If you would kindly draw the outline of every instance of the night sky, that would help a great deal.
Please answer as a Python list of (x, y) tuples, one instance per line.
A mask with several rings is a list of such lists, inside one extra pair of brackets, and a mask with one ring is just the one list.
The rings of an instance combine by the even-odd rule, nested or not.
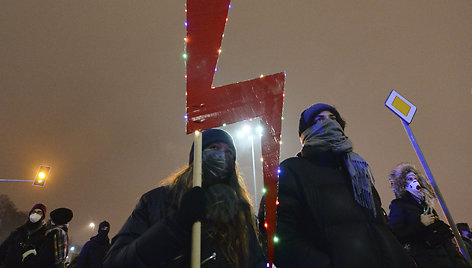
[[(185, 30), (185, 1), (60, 1), (4, 0), (0, 10), (0, 178), (32, 179), (40, 164), (52, 165), (52, 171), (45, 188), (35, 187), (25, 182), (0, 182), (0, 194), (8, 194), (20, 210), (27, 211), (37, 202), (44, 202), (50, 210), (67, 206), (75, 212), (70, 225), (70, 236), (74, 244), (84, 244), (96, 231), (87, 227), (90, 222), (98, 223), (106, 218), (111, 224), (111, 237), (119, 230), (142, 194), (158, 186), (160, 182), (186, 164), (193, 136), (185, 134), (185, 63), (183, 59)], [(421, 167), (399, 118), (383, 105), (392, 88), (419, 107), (411, 126), (451, 212), (456, 222), (472, 222), (471, 144), (472, 120), (472, 2), (468, 0), (444, 1), (395, 1), (241, 0), (232, 2), (214, 82), (216, 86), (257, 78), (262, 74), (286, 73), (281, 159), (295, 155), (299, 150), (298, 125), (300, 112), (313, 103), (324, 102), (335, 105), (347, 122), (346, 134), (353, 142), (355, 151), (363, 156), (371, 165), (385, 210), (393, 197), (388, 180), (389, 171), (399, 162), (408, 161)], [(236, 131), (242, 124), (226, 127), (236, 138), (239, 163), (252, 198), (254, 193), (251, 146), (247, 140), (237, 138)], [(260, 143), (255, 142), (256, 177), (261, 190)]]

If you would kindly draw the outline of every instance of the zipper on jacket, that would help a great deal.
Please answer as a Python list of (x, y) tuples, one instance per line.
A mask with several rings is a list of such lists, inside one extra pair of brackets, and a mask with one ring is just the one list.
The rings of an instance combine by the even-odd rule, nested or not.
[(211, 260), (216, 260), (216, 252), (212, 252), (214, 253), (209, 257), (202, 261), (201, 264), (203, 264)]
[(183, 257), (185, 255), (183, 254), (177, 256), (171, 260), (173, 262)]

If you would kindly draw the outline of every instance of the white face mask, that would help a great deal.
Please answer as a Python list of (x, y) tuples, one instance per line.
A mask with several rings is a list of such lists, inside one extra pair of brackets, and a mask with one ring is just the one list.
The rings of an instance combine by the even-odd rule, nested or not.
[(34, 223), (38, 222), (41, 218), (42, 216), (40, 214), (36, 213), (33, 213), (29, 216), (30, 222)]
[(413, 172), (409, 172), (411, 173), (408, 173), (406, 179), (407, 181), (406, 190), (411, 193), (416, 200), (420, 200), (420, 201), (424, 199), (424, 193), (421, 191), (423, 190), (422, 187), (417, 180), (417, 176)]

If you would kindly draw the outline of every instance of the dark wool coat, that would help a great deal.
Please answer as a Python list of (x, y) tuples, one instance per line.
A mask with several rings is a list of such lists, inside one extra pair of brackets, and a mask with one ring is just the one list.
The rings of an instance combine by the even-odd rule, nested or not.
[(293, 157), (282, 162), (280, 166), (277, 217), (276, 235), (280, 239), (275, 245), (275, 263), (278, 268), (309, 267), (364, 268), (397, 268), (416, 267), (390, 230), (382, 212), (380, 198), (373, 186), (372, 190), (377, 213), (375, 218), (371, 211), (360, 206), (356, 201), (353, 194), (351, 179), (346, 170), (341, 156), (332, 154), (325, 154), (309, 158), (303, 157)]
[[(449, 230), (448, 226), (442, 221), (436, 221), (434, 224), (427, 227), (422, 224), (420, 220), (420, 216), (424, 211), (425, 206), (418, 203), (408, 191), (403, 196), (392, 201), (390, 205), (389, 224), (401, 243), (408, 245), (410, 254), (415, 260), (419, 267), (435, 268), (438, 267), (466, 267), (464, 260), (459, 254), (451, 240), (452, 234)], [(444, 241), (439, 243), (433, 247), (427, 240), (429, 237), (428, 241)], [(434, 226), (442, 227), (441, 229), (435, 228)], [(436, 211), (432, 212), (437, 215)], [(436, 230), (444, 230), (439, 232)]]
[(103, 260), (106, 254), (110, 247), (109, 238), (105, 235), (102, 236), (98, 235), (90, 239), (83, 247), (77, 260), (76, 264), (76, 268), (101, 268), (103, 265)]
[(37, 253), (36, 255), (32, 254), (25, 258), (23, 264), (24, 262), (25, 267), (29, 267), (54, 268), (61, 268), (65, 267), (65, 263), (68, 252), (69, 239), (68, 238), (68, 229), (67, 225), (63, 224), (64, 225), (52, 225), (48, 227), (43, 237), (44, 241), (39, 248), (36, 249)]
[[(104, 267), (190, 267), (188, 261), (190, 253), (191, 231), (180, 228), (173, 217), (168, 215), (168, 211), (169, 203), (174, 201), (168, 199), (169, 188), (164, 186), (155, 189), (143, 195), (129, 218), (117, 235), (112, 240), (112, 245), (105, 258)], [(210, 257), (216, 251), (216, 259), (210, 259), (201, 265), (202, 268), (211, 267), (225, 268), (230, 266), (225, 265), (225, 259), (219, 251), (213, 247), (215, 243), (204, 237), (204, 228), (202, 228), (202, 255), (201, 260), (203, 261)], [(261, 268), (266, 267), (265, 259), (260, 246), (257, 241), (255, 232), (249, 234), (250, 239), (249, 252), (249, 258), (243, 268)]]
[(37, 250), (40, 248), (45, 241), (45, 236), (46, 226), (44, 225), (36, 231), (29, 233), (26, 224), (19, 227), (9, 235), (9, 237), (1, 244), (0, 249), (0, 268), (3, 263), (4, 267), (12, 268), (21, 267), (28, 267), (28, 265), (22, 263), (22, 253), (29, 249), (33, 248)]

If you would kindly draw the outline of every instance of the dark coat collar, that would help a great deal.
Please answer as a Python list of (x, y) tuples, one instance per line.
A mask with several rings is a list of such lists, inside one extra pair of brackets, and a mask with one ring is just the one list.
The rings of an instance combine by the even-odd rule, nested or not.
[(406, 191), (404, 195), (400, 198), (409, 203), (415, 204), (418, 208), (423, 209), (426, 207), (426, 203), (423, 201), (421, 204), (417, 202), (415, 198), (414, 198), (412, 194), (407, 191)]

